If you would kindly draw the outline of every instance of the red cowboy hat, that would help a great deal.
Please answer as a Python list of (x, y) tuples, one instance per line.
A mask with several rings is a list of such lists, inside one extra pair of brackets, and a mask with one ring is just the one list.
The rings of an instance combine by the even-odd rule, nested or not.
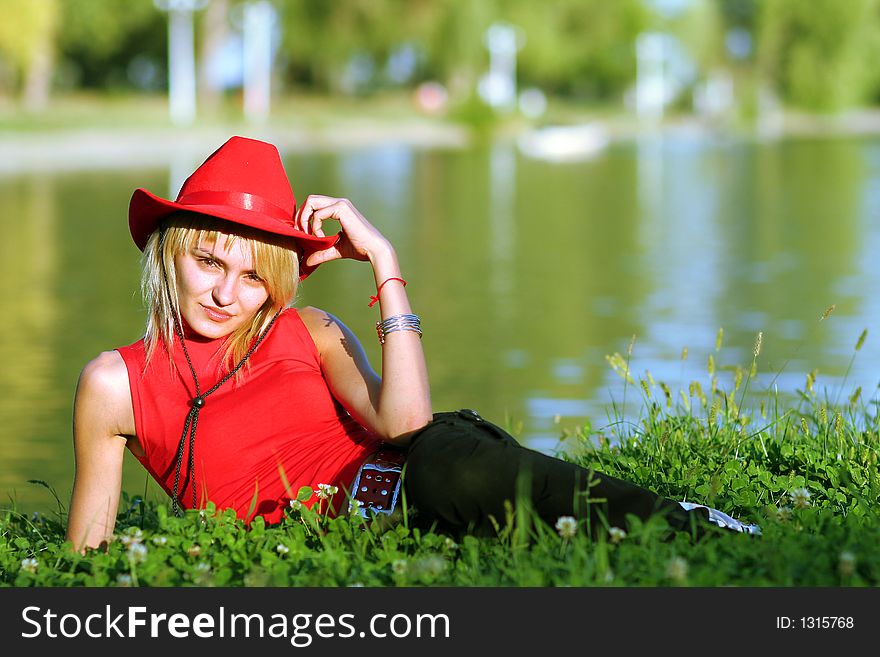
[(176, 211), (188, 211), (215, 217), (270, 233), (295, 238), (301, 250), (301, 279), (307, 276), (316, 268), (303, 265), (307, 255), (334, 246), (341, 236), (316, 237), (294, 227), (296, 201), (276, 147), (268, 143), (235, 135), (207, 158), (184, 183), (174, 202), (156, 196), (143, 188), (136, 189), (131, 197), (129, 209), (129, 228), (135, 243), (143, 252), (149, 236), (157, 227), (161, 219)]

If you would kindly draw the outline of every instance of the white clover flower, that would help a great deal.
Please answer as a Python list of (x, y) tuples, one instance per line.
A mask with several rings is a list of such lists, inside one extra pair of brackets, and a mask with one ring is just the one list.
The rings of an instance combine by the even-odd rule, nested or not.
[(838, 568), (839, 572), (842, 577), (850, 577), (855, 573), (856, 557), (851, 551), (842, 551), (839, 556), (839, 561)]
[(418, 573), (423, 573), (432, 576), (440, 576), (445, 570), (447, 565), (445, 560), (441, 557), (437, 555), (430, 555), (418, 561), (414, 566), (414, 570)]
[(392, 570), (395, 574), (401, 575), (407, 572), (408, 566), (407, 562), (403, 560), (396, 560), (391, 564)]
[(628, 536), (626, 531), (618, 527), (611, 527), (608, 531), (609, 537), (612, 543), (618, 543)]
[(135, 563), (140, 563), (146, 560), (148, 552), (147, 547), (141, 543), (132, 543), (129, 547), (127, 553), (129, 560)]
[(667, 577), (677, 582), (683, 582), (686, 580), (688, 572), (688, 563), (684, 558), (678, 556), (674, 557), (668, 562), (666, 572)]
[(124, 546), (129, 548), (134, 545), (142, 543), (143, 539), (143, 533), (140, 529), (136, 529), (135, 531), (124, 534), (119, 539)]
[(289, 506), (292, 510), (296, 511), (300, 511), (303, 507), (303, 503), (297, 499), (293, 499), (289, 501)]
[(289, 547), (283, 544), (278, 544), (276, 548), (276, 552), (277, 551), (279, 555), (284, 555), (288, 554), (290, 550)]
[(116, 581), (117, 585), (121, 587), (131, 587), (133, 583), (131, 575), (127, 574), (118, 574)]
[(198, 556), (201, 552), (201, 547), (198, 545), (193, 545), (187, 549), (187, 554), (190, 556), (194, 557)]
[(329, 499), (338, 492), (338, 488), (334, 485), (318, 483), (318, 489), (316, 494), (319, 499), (325, 500)]
[(430, 557), (425, 565), (426, 570), (431, 574), (440, 576), (439, 575), (446, 571), (447, 565), (446, 560), (439, 556), (434, 556)]
[(555, 524), (555, 528), (561, 537), (566, 539), (575, 536), (577, 529), (577, 522), (575, 518), (571, 516), (560, 516)]
[(796, 508), (806, 508), (810, 506), (810, 492), (805, 488), (799, 488), (791, 491), (790, 494), (792, 505)]
[(164, 536), (154, 536), (152, 540), (153, 543), (158, 546), (163, 546), (167, 544), (167, 538)]
[(39, 565), (39, 561), (34, 558), (24, 558), (21, 563), (21, 570), (35, 575)]
[(789, 521), (792, 517), (792, 508), (789, 506), (784, 506), (776, 509), (776, 519), (781, 522), (785, 522)]

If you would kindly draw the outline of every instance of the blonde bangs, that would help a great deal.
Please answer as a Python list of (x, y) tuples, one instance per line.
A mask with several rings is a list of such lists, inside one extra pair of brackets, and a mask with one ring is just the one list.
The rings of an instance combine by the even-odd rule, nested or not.
[(221, 234), (226, 236), (228, 247), (241, 238), (250, 250), (255, 272), (263, 280), (269, 298), (255, 314), (252, 321), (241, 326), (228, 336), (223, 358), (223, 367), (227, 370), (232, 369), (245, 355), (250, 347), (278, 311), (293, 304), (298, 290), (299, 276), (299, 255), (293, 240), (203, 215), (181, 212), (169, 216), (149, 238), (143, 254), (142, 295), (147, 311), (147, 322), (145, 334), (146, 355), (148, 364), (160, 339), (164, 343), (168, 352), (172, 353), (176, 337), (175, 323), (182, 325), (177, 294), (175, 257), (190, 250), (199, 244), (216, 243)]

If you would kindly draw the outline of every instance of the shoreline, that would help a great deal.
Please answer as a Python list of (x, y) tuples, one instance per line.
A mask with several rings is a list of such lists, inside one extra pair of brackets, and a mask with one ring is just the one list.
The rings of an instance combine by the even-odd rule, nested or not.
[(430, 125), (423, 122), (387, 122), (364, 121), (350, 124), (342, 123), (332, 129), (313, 130), (302, 127), (285, 128), (249, 126), (184, 128), (82, 128), (12, 134), (0, 132), (0, 176), (6, 177), (30, 173), (132, 168), (166, 167), (175, 161), (201, 159), (231, 136), (237, 134), (273, 142), (282, 152), (337, 151), (379, 146), (402, 145), (424, 148), (465, 148), (470, 142), (466, 128), (449, 124)]
[[(410, 116), (398, 116), (325, 119), (313, 126), (302, 120), (285, 126), (283, 117), (275, 117), (260, 126), (237, 122), (224, 125), (215, 121), (205, 120), (202, 125), (179, 127), (168, 125), (137, 126), (133, 125), (54, 127), (20, 130), (7, 128), (0, 131), (0, 176), (6, 178), (24, 174), (134, 168), (167, 167), (176, 162), (199, 160), (234, 133), (273, 142), (283, 152), (338, 152), (367, 148), (400, 146), (431, 149), (464, 149), (483, 137), (477, 129), (442, 118), (425, 117), (414, 113)], [(654, 125), (641, 124), (635, 117), (621, 113), (615, 116), (582, 115), (579, 123), (599, 126), (607, 135), (609, 144), (631, 142), (646, 138), (668, 138), (725, 139), (766, 142), (806, 138), (880, 138), (880, 110), (861, 110), (833, 116), (820, 116), (792, 113), (781, 114), (753, 129), (740, 129), (690, 116), (671, 117)], [(524, 120), (502, 120), (485, 133), (496, 139), (512, 139), (537, 128)], [(564, 124), (577, 125), (578, 121), (569, 118)]]

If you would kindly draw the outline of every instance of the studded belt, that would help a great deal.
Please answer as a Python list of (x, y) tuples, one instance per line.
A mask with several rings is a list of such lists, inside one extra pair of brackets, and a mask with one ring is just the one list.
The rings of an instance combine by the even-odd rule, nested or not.
[(353, 512), (357, 501), (357, 511), (363, 518), (370, 518), (373, 513), (392, 514), (399, 498), (402, 469), (405, 459), (404, 451), (392, 446), (384, 445), (366, 459), (359, 469), (352, 485), (352, 501), (348, 509)]

